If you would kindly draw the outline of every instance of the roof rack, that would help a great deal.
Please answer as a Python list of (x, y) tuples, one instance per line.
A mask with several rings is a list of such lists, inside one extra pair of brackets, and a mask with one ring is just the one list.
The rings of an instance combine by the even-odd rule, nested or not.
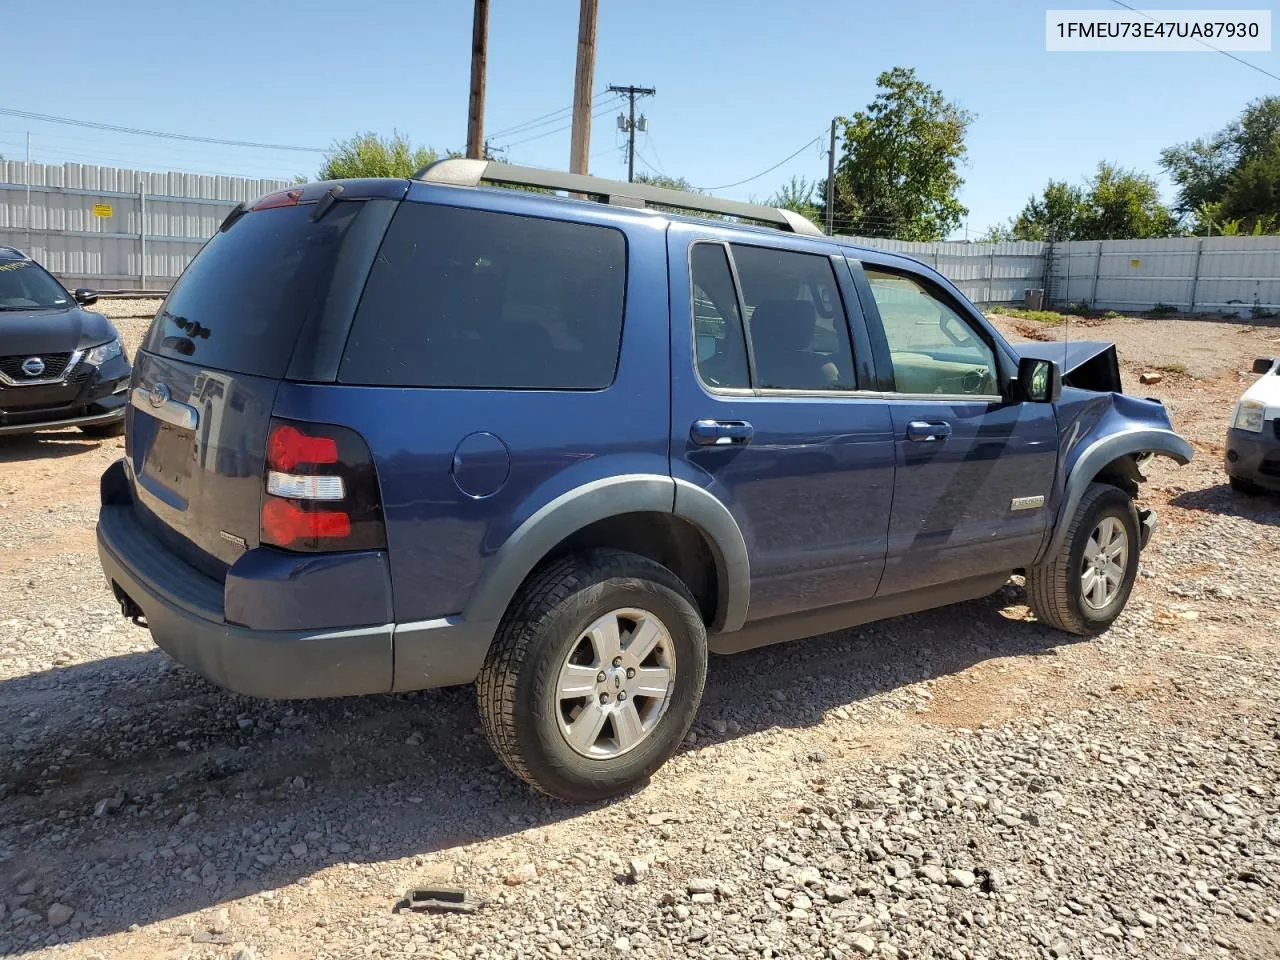
[(412, 178), (423, 182), (467, 186), (476, 186), (486, 183), (535, 187), (590, 196), (612, 205), (641, 208), (653, 205), (697, 212), (707, 212), (746, 219), (798, 234), (823, 237), (822, 232), (810, 221), (794, 211), (648, 185), (476, 159), (453, 158), (434, 162), (417, 171)]

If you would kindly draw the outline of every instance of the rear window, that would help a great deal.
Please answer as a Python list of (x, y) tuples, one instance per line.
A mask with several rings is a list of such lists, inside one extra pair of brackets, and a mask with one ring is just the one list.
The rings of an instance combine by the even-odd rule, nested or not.
[(616, 371), (624, 308), (626, 247), (623, 233), (608, 227), (409, 202), (400, 205), (370, 274), (339, 371), (340, 382), (377, 385), (511, 389), (600, 389), (612, 383)]
[(298, 334), (313, 312), (321, 310), (330, 292), (339, 250), (353, 222), (368, 203), (348, 202), (335, 204), (318, 223), (309, 219), (316, 206), (309, 204), (250, 212), (208, 241), (177, 282), (153, 323), (143, 348), (147, 351), (205, 367), (276, 378), (284, 377)]

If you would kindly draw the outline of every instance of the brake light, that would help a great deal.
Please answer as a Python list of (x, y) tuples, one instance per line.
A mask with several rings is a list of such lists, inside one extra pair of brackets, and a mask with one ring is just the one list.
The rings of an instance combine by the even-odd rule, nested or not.
[(270, 194), (262, 198), (251, 207), (255, 211), (297, 205), (301, 199), (303, 192), (299, 187)]
[(336, 463), (338, 459), (337, 442), (331, 437), (306, 435), (292, 426), (279, 425), (272, 428), (269, 435), (267, 451), (269, 467), (287, 473), (300, 464), (318, 465)]
[(386, 544), (379, 489), (370, 451), (364, 439), (352, 430), (332, 425), (282, 421), (272, 418), (267, 444), (263, 503), (260, 520), (260, 543), (292, 550), (310, 552), (383, 548)]

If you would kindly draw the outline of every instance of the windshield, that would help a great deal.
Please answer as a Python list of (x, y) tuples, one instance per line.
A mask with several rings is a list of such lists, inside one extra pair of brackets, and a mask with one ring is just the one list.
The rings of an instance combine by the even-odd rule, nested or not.
[(29, 260), (0, 261), (0, 309), (9, 311), (37, 309), (60, 308), (68, 306), (71, 300), (65, 289), (41, 267)]

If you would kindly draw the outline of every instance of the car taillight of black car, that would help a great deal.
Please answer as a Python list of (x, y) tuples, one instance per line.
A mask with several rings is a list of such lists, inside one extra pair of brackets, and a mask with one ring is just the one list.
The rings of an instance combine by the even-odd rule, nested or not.
[(260, 530), (260, 543), (296, 552), (324, 552), (386, 548), (386, 537), (376, 473), (367, 443), (354, 430), (332, 425), (272, 419), (268, 438)]

